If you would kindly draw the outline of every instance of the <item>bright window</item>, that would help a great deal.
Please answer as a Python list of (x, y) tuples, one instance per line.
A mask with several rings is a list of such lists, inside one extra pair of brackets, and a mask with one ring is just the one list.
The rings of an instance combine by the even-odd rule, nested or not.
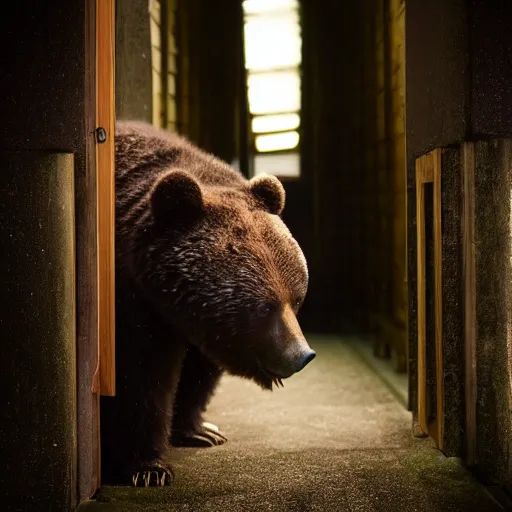
[(253, 117), (252, 122), (252, 132), (255, 133), (275, 132), (298, 129), (300, 122), (300, 118), (298, 114), (294, 113), (293, 114), (267, 115)]
[(246, 44), (246, 68), (252, 70), (259, 70), (296, 67), (301, 63), (301, 44), (298, 15), (295, 11), (269, 15), (248, 17), (245, 26), (245, 38), (247, 42), (255, 41), (259, 44)]
[(260, 135), (255, 138), (255, 143), (257, 151), (262, 152), (269, 152), (296, 148), (299, 142), (299, 136), (298, 132), (294, 131), (293, 132), (273, 133), (275, 134)]
[(248, 77), (248, 96), (255, 153), (254, 166), (254, 174), (268, 173), (279, 176), (298, 177), (300, 173), (298, 153), (299, 141), (301, 94), (300, 68), (301, 60), (301, 37), (297, 0), (244, 0), (243, 5), (245, 16), (245, 60)]
[(247, 15), (252, 14), (265, 14), (282, 11), (288, 12), (297, 8), (297, 0), (244, 0), (244, 10)]
[(251, 114), (265, 114), (289, 112), (298, 112), (300, 108), (300, 78), (296, 72), (292, 71), (282, 71), (278, 72), (269, 72), (250, 74), (248, 78), (248, 89), (249, 103)]

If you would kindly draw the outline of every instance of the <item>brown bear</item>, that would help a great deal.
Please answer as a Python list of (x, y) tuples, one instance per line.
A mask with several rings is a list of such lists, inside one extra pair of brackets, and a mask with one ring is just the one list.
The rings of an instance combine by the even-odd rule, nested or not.
[(226, 440), (215, 426), (204, 422), (202, 415), (223, 371), (253, 380), (263, 388), (269, 390), (300, 370), (316, 356), (300, 330), (296, 315), (304, 299), (308, 284), (308, 271), (303, 253), (280, 218), (285, 202), (284, 188), (274, 176), (259, 176), (249, 180), (220, 160), (202, 151), (183, 138), (141, 122), (117, 122), (116, 135), (116, 396), (101, 398), (102, 483), (106, 484), (165, 485), (172, 481), (173, 473), (163, 460), (170, 444), (182, 446), (220, 444)]

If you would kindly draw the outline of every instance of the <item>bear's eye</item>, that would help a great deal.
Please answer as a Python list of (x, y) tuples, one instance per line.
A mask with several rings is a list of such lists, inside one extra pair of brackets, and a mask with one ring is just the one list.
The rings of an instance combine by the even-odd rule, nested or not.
[(262, 317), (267, 316), (273, 313), (277, 312), (278, 307), (276, 303), (274, 302), (269, 301), (261, 304), (256, 308), (257, 312), (257, 315)]
[(297, 311), (301, 308), (303, 300), (299, 298), (300, 299), (296, 299), (292, 302), (292, 306), (294, 310), (294, 311), (298, 312)]
[(228, 251), (232, 253), (233, 254), (239, 254), (240, 252), (237, 246), (232, 243), (228, 243), (227, 246)]

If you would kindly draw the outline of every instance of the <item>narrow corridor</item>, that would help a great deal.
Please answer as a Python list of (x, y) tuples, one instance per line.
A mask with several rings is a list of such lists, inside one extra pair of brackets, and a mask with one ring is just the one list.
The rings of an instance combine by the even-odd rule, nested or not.
[(176, 449), (171, 456), (177, 477), (173, 487), (166, 489), (102, 488), (100, 495), (102, 500), (109, 501), (118, 510), (149, 512), (171, 511), (218, 512), (257, 511), (326, 511), (453, 512), (501, 510), (455, 459), (448, 459), (432, 448), (429, 440), (412, 438), (410, 414), (351, 347), (341, 340), (312, 337), (311, 344), (318, 354), (316, 361), (301, 373), (285, 382), (285, 387), (272, 393), (263, 392), (255, 385), (237, 378), (225, 377), (206, 417), (218, 425), (229, 438), (227, 445), (210, 449)]

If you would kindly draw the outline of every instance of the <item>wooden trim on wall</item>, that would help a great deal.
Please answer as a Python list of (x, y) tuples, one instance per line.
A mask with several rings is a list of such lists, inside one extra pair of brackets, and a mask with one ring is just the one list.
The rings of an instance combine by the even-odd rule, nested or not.
[(115, 392), (115, 254), (114, 246), (115, 236), (115, 152), (114, 142), (115, 128), (115, 0), (96, 0), (96, 116), (97, 136), (96, 153), (97, 171), (98, 287), (98, 326), (99, 348), (99, 390), (101, 395), (113, 396)]
[(440, 450), (444, 450), (444, 373), (443, 350), (443, 338), (442, 319), (443, 315), (442, 306), (442, 225), (441, 202), (441, 150), (437, 149), (432, 152), (432, 157), (434, 166), (433, 169), (434, 198), (433, 196), (434, 208), (434, 286), (435, 322), (436, 374), (437, 412), (437, 445)]
[[(439, 449), (443, 450), (444, 424), (444, 385), (442, 315), (442, 229), (441, 206), (441, 149), (436, 149), (416, 160), (417, 258), (418, 306), (418, 418), (421, 429), (432, 437)], [(426, 265), (425, 200), (424, 187), (426, 183), (433, 183), (434, 265), (434, 296), (435, 324), (434, 328), (435, 338), (436, 384), (436, 401), (437, 407), (435, 420), (429, 424), (427, 405), (428, 388), (427, 383), (427, 345), (429, 341), (426, 337)]]
[(427, 395), (426, 346), (426, 268), (425, 245), (425, 228), (424, 211), (425, 213), (424, 183), (432, 181), (432, 176), (428, 176), (429, 168), (425, 168), (425, 158), (423, 157), (416, 161), (416, 192), (417, 236), (417, 282), (418, 304), (417, 311), (418, 319), (418, 419), (420, 427), (424, 433), (428, 433), (427, 414)]
[(168, 33), (171, 31), (170, 18), (172, 11), (171, 0), (161, 0), (160, 36), (161, 44), (161, 60), (160, 64), (161, 68), (161, 76), (162, 86), (161, 99), (162, 97), (161, 111), (162, 127), (168, 129), (169, 127), (169, 68), (170, 50), (169, 39), (172, 35)]
[(477, 385), (476, 352), (476, 276), (474, 239), (475, 239), (474, 211), (475, 205), (475, 153), (474, 142), (465, 142), (462, 147), (463, 173), (463, 209), (462, 222), (463, 244), (463, 271), (464, 293), (464, 335), (465, 369), (466, 447), (466, 463), (471, 466), (476, 464), (476, 440), (477, 435), (476, 418)]

